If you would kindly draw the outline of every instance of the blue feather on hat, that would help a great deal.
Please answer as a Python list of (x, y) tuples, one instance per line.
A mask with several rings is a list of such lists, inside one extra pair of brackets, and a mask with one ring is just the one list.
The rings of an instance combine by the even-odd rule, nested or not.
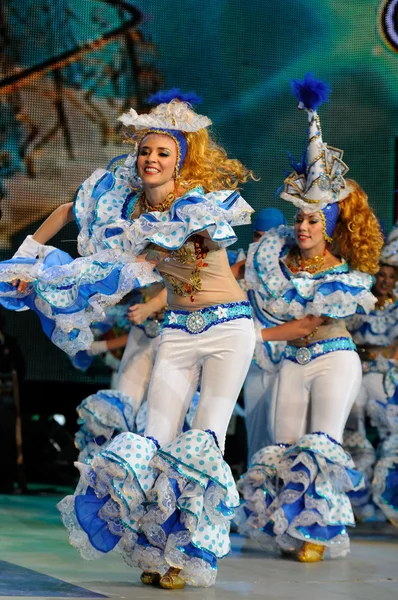
[(315, 111), (319, 106), (328, 101), (329, 96), (331, 89), (327, 83), (317, 79), (311, 73), (307, 73), (302, 81), (292, 80), (291, 83), (292, 92), (296, 97), (304, 106), (308, 110)]
[(184, 93), (178, 88), (173, 88), (166, 91), (160, 91), (156, 93), (151, 95), (148, 99), (148, 104), (157, 104), (168, 103), (174, 100), (178, 100), (192, 105), (195, 104), (201, 104), (202, 98), (194, 92), (188, 92)]

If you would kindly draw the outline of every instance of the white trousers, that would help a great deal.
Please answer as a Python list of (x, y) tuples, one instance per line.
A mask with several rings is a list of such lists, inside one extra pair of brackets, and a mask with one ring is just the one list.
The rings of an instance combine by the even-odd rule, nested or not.
[(136, 412), (146, 399), (150, 380), (155, 360), (157, 350), (160, 340), (160, 336), (153, 338), (147, 337), (143, 330), (133, 326), (130, 331), (127, 344), (124, 351), (117, 378), (116, 389), (132, 398)]
[(162, 334), (148, 393), (148, 415), (145, 435), (153, 437), (162, 445), (172, 441), (180, 433), (184, 418), (194, 394), (200, 384), (200, 399), (192, 427), (198, 429), (215, 431), (222, 452), (224, 448), (226, 432), (235, 404), (243, 384), (253, 356), (255, 337), (253, 322), (244, 318), (218, 324), (199, 334), (190, 334), (182, 330), (165, 328)]
[(355, 351), (335, 351), (321, 356), (313, 360), (306, 365), (301, 365), (285, 359), (279, 374), (279, 386), (276, 411), (276, 442), (281, 443), (294, 443), (307, 432), (322, 431), (341, 443), (344, 429), (350, 411), (360, 389), (362, 374), (360, 359)]
[(271, 373), (267, 372), (252, 362), (244, 386), (244, 397), (248, 450), (248, 460), (259, 450), (264, 447), (275, 443), (275, 419), (276, 401), (278, 389), (278, 373)]

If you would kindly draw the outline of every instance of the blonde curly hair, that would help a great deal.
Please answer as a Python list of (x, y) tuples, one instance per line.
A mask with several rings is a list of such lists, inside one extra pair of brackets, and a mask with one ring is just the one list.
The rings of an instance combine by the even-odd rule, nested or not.
[(380, 267), (379, 261), (381, 249), (383, 245), (383, 237), (380, 225), (368, 202), (368, 197), (359, 184), (352, 180), (347, 180), (347, 184), (352, 188), (352, 192), (343, 200), (339, 202), (339, 217), (333, 237), (333, 250), (339, 255), (345, 259), (351, 268), (373, 275), (377, 273)]
[[(188, 151), (180, 172), (176, 180), (176, 186), (187, 189), (187, 190), (199, 186), (204, 188), (205, 193), (225, 189), (236, 189), (241, 184), (247, 182), (249, 178), (256, 180), (252, 171), (245, 167), (239, 160), (228, 158), (226, 151), (212, 139), (207, 129), (203, 128), (195, 132), (182, 132), (187, 141)], [(150, 133), (150, 129), (137, 131), (126, 140), (129, 143), (133, 142), (139, 148), (144, 138)]]
[(255, 179), (253, 172), (244, 166), (239, 160), (228, 158), (226, 151), (211, 138), (207, 129), (200, 129), (199, 131), (185, 134), (188, 146), (188, 152), (182, 167), (179, 178), (180, 185), (184, 187), (190, 188), (198, 186), (202, 186), (206, 192), (214, 191), (224, 189), (236, 189), (240, 183), (244, 183), (250, 178)]

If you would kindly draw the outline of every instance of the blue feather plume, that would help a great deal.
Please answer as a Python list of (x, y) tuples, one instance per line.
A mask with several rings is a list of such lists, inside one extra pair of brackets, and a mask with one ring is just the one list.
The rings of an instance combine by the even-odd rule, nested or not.
[(296, 173), (300, 175), (302, 174), (306, 174), (307, 168), (306, 151), (304, 151), (299, 161), (296, 161), (293, 156), (290, 152), (287, 152), (290, 164), (292, 168)]
[(300, 102), (302, 102), (306, 109), (311, 110), (316, 110), (319, 106), (328, 101), (329, 96), (331, 89), (327, 83), (317, 79), (311, 73), (307, 73), (302, 81), (292, 80), (291, 84), (292, 92)]
[(166, 91), (160, 91), (156, 93), (151, 95), (148, 99), (148, 104), (155, 104), (168, 103), (176, 99), (182, 102), (188, 103), (192, 105), (195, 104), (199, 104), (202, 102), (202, 98), (198, 96), (195, 92), (190, 92), (184, 93), (178, 88), (173, 88)]

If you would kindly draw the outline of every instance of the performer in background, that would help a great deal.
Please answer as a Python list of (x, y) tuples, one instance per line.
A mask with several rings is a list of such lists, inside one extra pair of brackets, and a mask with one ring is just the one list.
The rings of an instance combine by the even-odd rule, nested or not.
[[(72, 261), (43, 245), (71, 215), (71, 207), (62, 210), (63, 219), (53, 216), (22, 246), (33, 254), (33, 258), (15, 258), (0, 266), (0, 279), (33, 281), (27, 288), (18, 283), (17, 293), (3, 283), (3, 300), (11, 308), (24, 303), (38, 312), (52, 341), (72, 353), (93, 341), (88, 324), (101, 313), (103, 305), (117, 301), (135, 286), (142, 286), (156, 279), (155, 266), (165, 282), (168, 294), (163, 330), (148, 393), (148, 414), (145, 437), (123, 432), (87, 464), (78, 464), (81, 476), (75, 495), (65, 498), (59, 505), (72, 542), (86, 558), (95, 558), (116, 548), (130, 564), (141, 566), (143, 582), (167, 588), (181, 588), (187, 583), (206, 586), (216, 581), (217, 561), (229, 552), (229, 523), (239, 502), (235, 483), (222, 455), (228, 423), (252, 359), (255, 337), (250, 304), (231, 272), (225, 247), (237, 241), (232, 226), (248, 223), (252, 210), (235, 189), (252, 175), (239, 161), (227, 158), (226, 152), (211, 139), (207, 130), (210, 119), (195, 113), (185, 99), (158, 97), (160, 104), (148, 114), (139, 115), (133, 110), (122, 118), (136, 146), (125, 166), (110, 172), (99, 169), (81, 185), (72, 210), (80, 227), (79, 247), (86, 257)], [(191, 431), (179, 434), (190, 401), (200, 383), (200, 399)]]
[[(252, 362), (244, 386), (244, 401), (248, 448), (248, 461), (260, 449), (275, 442), (274, 424), (275, 416), (275, 402), (277, 390), (278, 371), (281, 365), (285, 346), (285, 342), (267, 342), (257, 341)], [(282, 322), (275, 319), (271, 321), (261, 309), (262, 301), (258, 297), (258, 293), (245, 278), (246, 263), (252, 268), (253, 258), (257, 243), (249, 246), (247, 259), (238, 262), (231, 268), (235, 275), (240, 281), (241, 287), (247, 292), (252, 308), (256, 329), (273, 326)], [(283, 224), (286, 225), (286, 220), (282, 212), (275, 208), (264, 208), (256, 216), (253, 223), (253, 240), (256, 242), (271, 230)]]
[[(365, 481), (365, 488), (357, 492), (351, 492), (350, 497), (356, 518), (362, 520), (373, 520), (379, 518), (373, 498), (372, 483), (377, 456), (383, 457), (386, 439), (395, 432), (387, 413), (392, 410), (392, 399), (388, 397), (395, 395), (394, 374), (397, 366), (398, 350), (398, 300), (394, 292), (397, 281), (397, 269), (394, 263), (397, 259), (391, 244), (387, 242), (382, 250), (380, 267), (371, 291), (377, 299), (374, 309), (367, 315), (354, 315), (346, 320), (346, 324), (357, 346), (362, 365), (363, 375), (361, 386), (348, 420), (344, 438), (344, 448), (352, 455), (357, 469), (363, 473)], [(381, 440), (376, 452), (366, 436), (365, 415), (370, 416), (372, 423), (376, 426)], [(386, 482), (381, 480), (379, 475), (375, 484), (378, 489), (383, 489)], [(377, 501), (383, 513), (389, 504), (379, 500)], [(376, 499), (381, 494), (376, 492)]]
[[(287, 321), (283, 325), (260, 330), (263, 341), (288, 340), (280, 373), (276, 412), (276, 444), (262, 449), (253, 457), (251, 467), (240, 484), (245, 500), (242, 507), (245, 517), (240, 523), (241, 531), (261, 541), (264, 546), (275, 545), (285, 552), (294, 552), (301, 563), (321, 561), (327, 547), (332, 556), (344, 554), (350, 548), (346, 527), (355, 524), (347, 492), (362, 487), (362, 477), (341, 445), (345, 423), (360, 387), (361, 365), (355, 346), (344, 324), (344, 318), (356, 313), (371, 310), (376, 300), (371, 293), (372, 275), (377, 272), (382, 237), (377, 220), (368, 204), (366, 194), (355, 181), (343, 179), (348, 169), (342, 159), (342, 150), (324, 145), (317, 108), (328, 97), (329, 87), (307, 74), (303, 82), (293, 81), (293, 89), (299, 101), (299, 108), (307, 110), (309, 122), (309, 140), (306, 155), (284, 182), (281, 197), (298, 207), (294, 231), (283, 226), (263, 237), (254, 253), (252, 278), (263, 301), (264, 310), (273, 316)], [(284, 484), (278, 489), (280, 479)]]
[[(377, 299), (375, 307), (370, 314), (352, 317), (348, 320), (347, 325), (358, 345), (364, 373), (360, 392), (357, 398), (348, 425), (355, 431), (346, 431), (345, 444), (348, 448), (355, 445), (358, 467), (365, 471), (368, 486), (363, 494), (358, 493), (353, 496), (352, 503), (360, 518), (366, 519), (378, 517), (375, 508), (375, 504), (384, 516), (394, 524), (398, 525), (398, 354), (398, 303), (396, 291), (398, 261), (397, 256), (397, 229), (393, 228), (381, 253), (380, 267), (372, 290)], [(378, 430), (380, 441), (375, 454), (371, 455), (369, 447), (371, 443), (366, 439), (365, 414), (369, 416), (372, 423)]]

